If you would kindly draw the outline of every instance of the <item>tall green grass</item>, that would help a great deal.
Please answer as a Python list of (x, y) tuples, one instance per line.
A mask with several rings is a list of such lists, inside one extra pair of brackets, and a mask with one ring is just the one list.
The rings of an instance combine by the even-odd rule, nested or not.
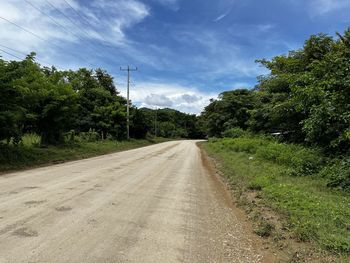
[(219, 160), (222, 170), (229, 180), (238, 196), (245, 191), (256, 190), (267, 204), (286, 217), (285, 227), (291, 231), (296, 238), (302, 241), (312, 241), (329, 250), (350, 255), (350, 195), (345, 191), (334, 190), (328, 187), (329, 181), (326, 177), (319, 175), (328, 167), (326, 159), (319, 150), (306, 148), (298, 145), (283, 144), (269, 138), (259, 137), (243, 137), (232, 139), (216, 139), (203, 145), (209, 154)]
[(110, 140), (94, 141), (88, 141), (69, 143), (58, 146), (48, 146), (42, 147), (38, 146), (38, 139), (41, 140), (36, 136), (28, 135), (23, 138), (23, 141), (20, 145), (16, 146), (9, 144), (0, 143), (0, 172), (15, 170), (49, 164), (65, 162), (66, 161), (86, 158), (109, 153), (131, 149), (165, 141), (167, 139), (159, 138), (151, 140), (141, 140), (119, 141)]

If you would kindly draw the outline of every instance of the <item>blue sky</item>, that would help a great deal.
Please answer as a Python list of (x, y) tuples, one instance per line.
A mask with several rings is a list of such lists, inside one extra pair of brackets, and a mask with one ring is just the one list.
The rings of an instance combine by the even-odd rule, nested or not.
[[(22, 58), (24, 53), (36, 51), (39, 62), (56, 65), (62, 69), (85, 67), (102, 67), (114, 76), (118, 90), (125, 94), (125, 72), (120, 72), (118, 67), (128, 65), (137, 66), (140, 71), (133, 73), (131, 99), (137, 106), (160, 107), (170, 107), (186, 112), (199, 113), (211, 98), (215, 98), (220, 92), (237, 88), (252, 88), (256, 83), (256, 76), (268, 73), (253, 61), (257, 59), (272, 57), (300, 47), (309, 35), (324, 32), (334, 36), (336, 31), (343, 32), (350, 24), (350, 0), (218, 0), (214, 1), (186, 0), (93, 0), (89, 1), (75, 0), (0, 0), (0, 17), (5, 18), (0, 20), (0, 50), (1, 55), (7, 59), (17, 59), (7, 54), (7, 52)], [(22, 27), (13, 26), (9, 21)], [(23, 28), (35, 34), (27, 33)]]

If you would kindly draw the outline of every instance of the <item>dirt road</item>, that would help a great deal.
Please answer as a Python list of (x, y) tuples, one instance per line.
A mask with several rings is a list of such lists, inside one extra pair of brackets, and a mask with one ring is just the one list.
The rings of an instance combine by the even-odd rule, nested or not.
[(246, 223), (238, 217), (220, 188), (203, 164), (200, 151), (194, 140), (163, 143), (138, 149), (73, 162), (8, 174), (0, 176), (0, 262), (175, 262), (263, 262), (258, 240), (246, 227)]

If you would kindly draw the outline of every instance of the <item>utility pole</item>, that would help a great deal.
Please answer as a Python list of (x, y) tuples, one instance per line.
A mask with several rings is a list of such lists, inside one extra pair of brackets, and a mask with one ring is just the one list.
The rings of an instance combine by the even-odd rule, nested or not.
[(157, 107), (155, 110), (155, 116), (154, 129), (154, 133), (156, 139), (157, 136)]
[(129, 123), (130, 125), (129, 112), (130, 104), (129, 97), (130, 79), (130, 72), (132, 71), (136, 71), (138, 70), (137, 67), (133, 68), (130, 68), (128, 64), (127, 68), (123, 69), (121, 66), (120, 69), (121, 71), (125, 71), (129, 72), (127, 74), (127, 140), (131, 139), (130, 138), (130, 132)]

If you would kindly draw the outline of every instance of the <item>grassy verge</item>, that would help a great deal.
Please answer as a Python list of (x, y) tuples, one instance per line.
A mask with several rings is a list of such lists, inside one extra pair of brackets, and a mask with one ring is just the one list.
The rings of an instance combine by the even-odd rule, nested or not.
[(158, 138), (151, 140), (143, 140), (115, 141), (109, 140), (90, 142), (83, 142), (70, 144), (66, 144), (61, 146), (56, 146), (38, 147), (30, 145), (26, 146), (26, 144), (17, 147), (4, 145), (0, 145), (0, 172), (4, 172), (26, 168), (63, 162), (67, 161), (80, 159), (126, 150), (145, 146), (166, 141), (166, 139)]
[[(227, 178), (233, 190), (238, 201), (245, 206), (253, 219), (260, 218), (259, 223), (256, 227), (256, 233), (262, 236), (274, 235), (274, 239), (284, 239), (283, 235), (274, 230), (280, 222), (280, 228), (299, 241), (309, 241), (319, 247), (336, 254), (345, 260), (350, 260), (350, 196), (348, 192), (328, 188), (326, 178), (318, 176), (324, 161), (323, 157), (315, 150), (306, 149), (299, 146), (282, 144), (262, 138), (255, 137), (243, 138), (214, 140), (204, 144), (204, 149), (217, 160), (220, 169)], [(280, 217), (277, 223), (260, 214), (263, 209), (251, 209), (259, 205), (271, 208), (271, 210), (277, 213)]]

